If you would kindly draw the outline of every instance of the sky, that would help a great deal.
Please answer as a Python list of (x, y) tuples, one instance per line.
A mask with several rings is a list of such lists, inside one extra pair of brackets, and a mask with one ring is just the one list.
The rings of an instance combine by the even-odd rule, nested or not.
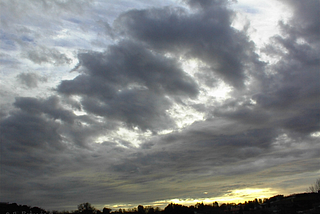
[(40, 207), (49, 210), (76, 210), (79, 203), (88, 202), (100, 210), (106, 205), (113, 209), (133, 207), (139, 204), (163, 207), (172, 202), (181, 204), (239, 202), (281, 194), (286, 195), (304, 192), (320, 175), (320, 45), (319, 0), (242, 0), (234, 1), (212, 0), (82, 0), (77, 1), (67, 0), (0, 0), (1, 23), (0, 32), (0, 76), (1, 190), (0, 201)]

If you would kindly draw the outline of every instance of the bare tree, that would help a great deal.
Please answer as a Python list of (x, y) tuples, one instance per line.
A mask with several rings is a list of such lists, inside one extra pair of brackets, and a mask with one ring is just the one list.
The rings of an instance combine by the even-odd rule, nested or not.
[(97, 210), (89, 203), (87, 202), (88, 203), (83, 203), (78, 205), (78, 209), (79, 213), (86, 214), (92, 214), (96, 213)]
[(319, 191), (320, 191), (320, 178), (318, 178), (315, 183), (308, 188), (308, 191), (316, 193)]

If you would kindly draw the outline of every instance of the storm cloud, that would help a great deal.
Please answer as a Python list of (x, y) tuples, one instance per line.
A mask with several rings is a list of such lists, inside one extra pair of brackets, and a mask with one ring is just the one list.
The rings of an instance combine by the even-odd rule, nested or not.
[(133, 10), (123, 14), (115, 21), (116, 30), (121, 35), (143, 41), (149, 46), (164, 53), (171, 53), (180, 57), (193, 58), (204, 62), (212, 73), (216, 73), (222, 78), (234, 87), (239, 88), (243, 87), (244, 82), (246, 78), (246, 64), (253, 63), (256, 59), (253, 50), (253, 46), (248, 39), (245, 33), (237, 30), (231, 27), (231, 23), (233, 12), (229, 10), (221, 3), (208, 3), (208, 7), (204, 7), (192, 13), (187, 12), (184, 8), (168, 8), (145, 10)]
[[(320, 62), (319, 1), (306, 1), (288, 0), (283, 3), (292, 13), (288, 20), (279, 20), (277, 27), (280, 33), (273, 35), (263, 47), (250, 37), (251, 25), (245, 25), (241, 30), (234, 26), (238, 11), (232, 6), (235, 2), (190, 0), (181, 2), (165, 1), (164, 5), (150, 5), (135, 0), (137, 7), (129, 9), (120, 3), (121, 13), (107, 15), (104, 2), (92, 1), (86, 4), (56, 1), (22, 5), (17, 8), (9, 0), (1, 3), (10, 12), (24, 16), (35, 8), (40, 10), (29, 18), (30, 24), (24, 23), (24, 40), (16, 31), (22, 22), (6, 11), (3, 23), (4, 27), (12, 23), (13, 28), (1, 31), (1, 52), (8, 51), (5, 58), (15, 58), (4, 65), (2, 94), (7, 96), (1, 104), (5, 110), (1, 111), (0, 129), (1, 135), (1, 200), (42, 207), (46, 209), (75, 209), (77, 204), (87, 201), (98, 207), (126, 204), (150, 204), (162, 201), (168, 202), (172, 199), (194, 199), (207, 197), (219, 198), (237, 189), (253, 188), (260, 189), (266, 188), (277, 194), (288, 194), (304, 191), (312, 180), (319, 176), (320, 91), (319, 72)], [(43, 32), (37, 34), (32, 28), (49, 23)], [(48, 13), (47, 19), (34, 21)], [(54, 17), (59, 22), (51, 22), (49, 17)]]

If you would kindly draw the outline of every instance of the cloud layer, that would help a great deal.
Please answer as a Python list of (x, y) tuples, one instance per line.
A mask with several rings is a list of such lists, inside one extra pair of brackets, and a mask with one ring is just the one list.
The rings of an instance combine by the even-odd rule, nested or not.
[[(128, 204), (149, 203), (177, 198), (184, 199), (204, 198), (203, 191), (208, 198), (220, 197), (235, 189), (256, 188), (271, 188), (276, 192), (288, 194), (305, 190), (315, 177), (319, 176), (320, 91), (319, 72), (320, 61), (319, 14), (319, 1), (284, 1), (293, 13), (289, 22), (279, 20), (280, 35), (274, 35), (262, 49), (258, 50), (247, 29), (241, 30), (232, 27), (236, 14), (225, 1), (204, 1), (190, 0), (152, 8), (136, 0), (137, 9), (131, 9), (119, 14), (111, 25), (106, 15), (102, 16), (103, 2), (95, 1), (85, 2), (57, 1), (31, 2), (15, 7), (16, 1), (3, 1), (1, 7), (8, 10), (2, 17), (1, 48), (1, 60), (5, 69), (2, 76), (8, 73), (7, 82), (1, 82), (4, 98), (1, 102), (0, 121), (1, 145), (1, 200), (38, 206), (48, 209), (75, 209), (77, 204), (88, 201), (100, 208), (105, 204)], [(222, 86), (228, 89), (226, 95), (221, 99), (216, 96)], [(35, 9), (40, 11), (31, 16), (27, 13)], [(25, 22), (17, 17), (27, 17), (29, 23)], [(42, 32), (35, 29), (48, 25)], [(262, 60), (262, 53), (270, 60)]]

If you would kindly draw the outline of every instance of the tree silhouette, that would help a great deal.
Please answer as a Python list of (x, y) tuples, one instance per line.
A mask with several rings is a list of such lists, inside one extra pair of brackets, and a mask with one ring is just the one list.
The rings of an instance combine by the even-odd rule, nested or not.
[(111, 211), (111, 209), (104, 207), (103, 210), (103, 214), (109, 214)]
[(144, 207), (141, 205), (139, 205), (138, 208), (138, 213), (141, 214), (139, 213), (144, 214), (145, 212)]
[(79, 213), (86, 214), (95, 214), (96, 212), (96, 210), (90, 203), (86, 202), (87, 203), (83, 203), (78, 205), (78, 209)]
[(311, 192), (318, 193), (316, 192), (320, 191), (320, 178), (318, 178), (314, 184), (310, 186), (308, 190)]

